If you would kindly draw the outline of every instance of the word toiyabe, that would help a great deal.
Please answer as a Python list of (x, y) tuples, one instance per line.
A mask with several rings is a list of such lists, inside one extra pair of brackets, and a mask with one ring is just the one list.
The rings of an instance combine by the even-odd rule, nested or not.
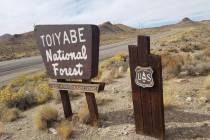
[(99, 39), (99, 30), (97, 26), (93, 25), (39, 25), (35, 27), (35, 36), (48, 73), (51, 78), (56, 79), (90, 79), (96, 76), (98, 71), (98, 61)]

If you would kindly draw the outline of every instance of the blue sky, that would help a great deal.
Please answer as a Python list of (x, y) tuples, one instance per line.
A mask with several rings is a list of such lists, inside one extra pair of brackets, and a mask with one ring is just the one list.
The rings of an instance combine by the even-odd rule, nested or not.
[(210, 0), (0, 0), (0, 35), (6, 33), (21, 33), (33, 30), (33, 26), (36, 24), (62, 24), (83, 23), (98, 24), (102, 23), (106, 21), (110, 21), (114, 23), (121, 23), (129, 25), (135, 27), (147, 27), (158, 26), (177, 22), (185, 17), (189, 17), (196, 20), (210, 19)]

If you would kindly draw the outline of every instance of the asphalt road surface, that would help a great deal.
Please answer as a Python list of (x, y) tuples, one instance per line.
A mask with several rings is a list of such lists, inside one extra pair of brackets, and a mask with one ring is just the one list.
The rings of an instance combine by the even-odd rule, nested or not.
[[(32, 57), (24, 58), (13, 60), (0, 62), (0, 86), (4, 85), (10, 80), (18, 76), (18, 75), (31, 73), (39, 71), (44, 69), (44, 65), (41, 56), (34, 56)], [(99, 50), (99, 59), (102, 60), (113, 56), (121, 52), (126, 52), (128, 49), (128, 44), (131, 44), (132, 42), (127, 43), (123, 42), (125, 43), (121, 43), (104, 46), (101, 46)]]

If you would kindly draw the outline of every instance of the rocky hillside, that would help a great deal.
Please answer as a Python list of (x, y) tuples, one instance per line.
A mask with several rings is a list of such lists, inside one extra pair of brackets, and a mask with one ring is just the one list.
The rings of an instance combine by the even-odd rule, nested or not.
[(132, 32), (136, 31), (136, 29), (122, 24), (112, 24), (112, 23), (108, 21), (109, 22), (104, 22), (103, 24), (99, 25), (99, 26), (101, 33), (101, 34), (105, 35), (106, 34), (113, 34), (127, 32)]
[[(2, 36), (0, 36), (0, 52), (1, 56), (0, 57), (0, 61), (8, 60), (13, 59), (24, 57), (34, 56), (35, 55), (39, 55), (39, 51), (38, 51), (36, 43), (33, 36), (33, 30), (32, 32), (28, 32), (23, 34), (16, 34), (14, 35), (6, 34)], [(110, 22), (106, 22), (98, 26), (100, 27), (101, 35), (101, 44), (105, 45), (106, 44), (112, 43), (113, 42), (109, 42), (110, 36), (109, 37), (110, 34), (113, 35), (112, 38), (115, 38), (115, 36), (123, 33), (127, 33), (134, 32), (135, 30), (135, 29), (122, 24), (117, 24), (115, 25)], [(108, 38), (107, 40), (107, 36), (108, 34)]]

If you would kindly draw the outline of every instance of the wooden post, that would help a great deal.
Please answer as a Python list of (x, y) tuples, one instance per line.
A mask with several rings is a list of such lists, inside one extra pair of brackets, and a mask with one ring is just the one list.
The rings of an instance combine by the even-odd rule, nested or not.
[[(133, 45), (129, 45), (129, 57), (130, 69), (131, 79), (132, 91), (132, 95), (134, 110), (135, 119), (136, 133), (141, 134), (143, 134), (155, 137), (164, 139), (165, 134), (164, 117), (163, 95), (162, 74), (161, 57), (159, 56), (154, 55), (150, 54), (150, 38), (146, 36), (138, 36), (138, 42), (137, 46)], [(135, 71), (137, 67), (144, 68), (151, 68), (153, 72), (152, 76), (154, 84), (150, 87), (144, 87), (137, 85), (135, 79), (136, 81), (137, 72)]]
[[(60, 94), (63, 107), (65, 117), (71, 119), (72, 119), (73, 114), (72, 111), (70, 100), (68, 92), (68, 90), (59, 90)], [(64, 82), (67, 80), (61, 79), (57, 79), (58, 82)]]
[[(98, 110), (95, 97), (94, 93), (89, 92), (85, 92), (85, 94), (87, 102), (90, 115), (90, 124), (94, 126), (97, 126), (98, 124), (98, 119), (99, 117)], [(90, 80), (83, 80), (84, 83), (89, 83), (92, 81)]]

